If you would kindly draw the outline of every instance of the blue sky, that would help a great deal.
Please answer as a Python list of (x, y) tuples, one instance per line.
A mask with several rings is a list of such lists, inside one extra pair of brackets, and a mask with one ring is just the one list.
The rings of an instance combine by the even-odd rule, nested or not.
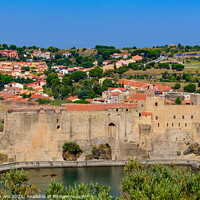
[(6, 1), (0, 0), (0, 16), (1, 20), (0, 27), (0, 43), (15, 44), (19, 46), (30, 46), (34, 45), (46, 48), (52, 45), (61, 48), (81, 47), (92, 48), (97, 44), (104, 45), (113, 45), (117, 47), (130, 47), (134, 46), (141, 47), (148, 47), (173, 43), (178, 44), (179, 42), (184, 45), (200, 45), (200, 0), (125, 0), (121, 1), (117, 0), (12, 0)]

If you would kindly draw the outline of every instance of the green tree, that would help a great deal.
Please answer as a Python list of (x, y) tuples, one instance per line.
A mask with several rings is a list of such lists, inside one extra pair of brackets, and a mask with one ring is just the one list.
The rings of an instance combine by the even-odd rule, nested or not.
[(76, 62), (79, 64), (83, 63), (82, 62), (83, 57), (81, 56), (77, 56), (76, 58)]
[(88, 62), (84, 62), (80, 65), (85, 68), (89, 68), (93, 67), (93, 63), (90, 61), (86, 61)]
[(77, 101), (73, 101), (72, 103), (79, 104), (89, 104), (91, 103), (85, 100), (75, 100)]
[(83, 199), (100, 200), (113, 200), (114, 198), (109, 194), (111, 189), (110, 187), (106, 186), (99, 186), (99, 184), (97, 183), (95, 184), (92, 182), (88, 184), (84, 184), (84, 183), (77, 185), (75, 182), (74, 186), (65, 187), (64, 189), (63, 182), (59, 183), (56, 183), (54, 179), (52, 179), (48, 189), (46, 192), (46, 197), (53, 199), (55, 195), (61, 196), (62, 197), (56, 199), (63, 199), (62, 196), (70, 196), (75, 198), (69, 198), (72, 199), (76, 199), (81, 196), (84, 197), (79, 199)]
[(62, 85), (60, 89), (61, 93), (61, 98), (63, 99), (68, 96), (71, 90), (71, 88), (70, 87), (66, 85)]
[(95, 78), (99, 78), (103, 76), (103, 71), (100, 67), (96, 67), (96, 68), (90, 70), (89, 72), (89, 76)]
[(8, 49), (8, 45), (6, 44), (4, 44), (2, 45), (4, 49)]
[(184, 69), (184, 65), (180, 64), (172, 64), (172, 68), (173, 70), (182, 71)]
[(65, 144), (64, 142), (63, 148), (63, 152), (69, 151), (68, 152), (75, 155), (83, 152), (82, 151), (82, 150), (78, 144), (74, 142), (66, 142)]
[[(103, 89), (100, 84), (94, 84), (93, 88), (94, 92), (98, 95), (102, 95)], [(106, 86), (105, 91), (107, 88)]]
[(170, 69), (169, 64), (167, 63), (159, 63), (158, 66), (160, 69), (163, 68)]
[(90, 89), (85, 87), (82, 87), (80, 91), (78, 93), (78, 98), (81, 99), (85, 99), (89, 97), (90, 93)]
[(62, 54), (55, 54), (55, 59), (59, 59), (62, 58)]
[(67, 74), (65, 74), (65, 75), (62, 79), (62, 83), (65, 85), (72, 86), (72, 82), (73, 83), (71, 75)]
[(180, 83), (176, 83), (174, 86), (174, 89), (177, 90), (181, 88), (181, 87)]
[(163, 200), (194, 199), (199, 199), (200, 197), (199, 189), (200, 185), (200, 173), (194, 174), (191, 170), (187, 171), (182, 168), (178, 167), (176, 169), (173, 165), (167, 166), (162, 164), (144, 165), (139, 161), (129, 160), (128, 164), (125, 167), (125, 176), (122, 180), (122, 194), (120, 199), (129, 199), (146, 200), (150, 199), (155, 200)]
[(185, 86), (184, 87), (184, 91), (187, 92), (195, 92), (196, 90), (196, 85), (192, 83), (189, 84)]
[(74, 81), (76, 82), (80, 80), (81, 79), (87, 78), (85, 77), (87, 76), (86, 72), (80, 71), (75, 71), (77, 72), (73, 72), (71, 76)]
[(46, 79), (47, 85), (47, 86), (51, 86), (51, 81), (56, 78), (58, 78), (58, 74), (54, 73), (52, 74), (48, 74)]
[(102, 54), (103, 59), (106, 60), (110, 57), (110, 52), (108, 51), (103, 51)]
[(16, 48), (16, 45), (12, 45), (14, 44), (10, 45), (10, 49), (15, 50), (16, 50), (17, 46)]
[(116, 85), (112, 82), (113, 81), (109, 79), (105, 79), (103, 82), (102, 86), (109, 87), (114, 87)]
[(49, 46), (47, 50), (53, 53), (58, 52), (58, 48), (56, 47), (50, 46), (50, 48)]
[(181, 99), (179, 98), (181, 97), (177, 97), (175, 103), (177, 105), (181, 105), (182, 103)]
[(1, 177), (1, 184), (3, 185), (3, 189), (1, 190), (0, 191), (0, 195), (4, 194), (5, 195), (21, 195), (26, 198), (29, 195), (39, 194), (40, 192), (37, 186), (38, 185), (33, 185), (28, 183), (29, 179), (28, 177), (28, 173), (23, 170), (18, 170), (15, 168), (10, 168), (12, 169), (8, 172), (2, 174)]

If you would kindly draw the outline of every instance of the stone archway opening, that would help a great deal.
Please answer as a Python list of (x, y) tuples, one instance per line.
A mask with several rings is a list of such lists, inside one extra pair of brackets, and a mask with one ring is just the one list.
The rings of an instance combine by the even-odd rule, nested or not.
[(108, 126), (108, 137), (111, 138), (115, 137), (116, 133), (116, 125), (114, 123), (110, 123)]

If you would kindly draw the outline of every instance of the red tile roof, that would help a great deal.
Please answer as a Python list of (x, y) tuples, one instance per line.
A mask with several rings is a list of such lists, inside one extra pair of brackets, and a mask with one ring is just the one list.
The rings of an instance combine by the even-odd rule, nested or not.
[(149, 94), (143, 94), (135, 93), (131, 95), (129, 99), (128, 97), (125, 101), (126, 102), (131, 102), (129, 101), (133, 102), (134, 100), (138, 101), (139, 100), (145, 101), (147, 97), (151, 97), (153, 95)]
[(117, 96), (123, 93), (118, 92), (111, 92), (110, 94), (114, 96)]
[(172, 88), (167, 86), (163, 86), (159, 84), (154, 84), (154, 88), (155, 87), (159, 90), (163, 91), (167, 91), (172, 90)]
[(150, 112), (141, 112), (141, 115), (144, 116), (149, 116), (153, 114)]
[(79, 99), (78, 96), (73, 96), (75, 97), (71, 96), (65, 99), (68, 100), (74, 101), (73, 100)]
[(182, 103), (183, 105), (187, 105), (185, 104), (190, 105), (190, 99), (186, 100), (183, 100)]
[(93, 99), (84, 99), (87, 101), (91, 103), (93, 102)]
[(49, 99), (49, 97), (44, 96), (41, 94), (34, 94), (29, 98), (32, 99), (41, 99), (39, 98), (45, 99)]
[(108, 109), (109, 108), (133, 108), (138, 106), (135, 104), (68, 104), (66, 105), (65, 106), (66, 110), (69, 111), (104, 111)]
[(171, 101), (167, 99), (165, 99), (165, 103), (171, 105), (175, 104), (175, 102), (173, 101)]

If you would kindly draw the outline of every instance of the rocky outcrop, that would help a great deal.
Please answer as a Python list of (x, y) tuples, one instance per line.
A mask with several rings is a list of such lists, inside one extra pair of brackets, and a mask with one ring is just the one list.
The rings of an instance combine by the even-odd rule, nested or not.
[(76, 160), (80, 157), (81, 153), (75, 155), (71, 153), (68, 151), (65, 152), (64, 151), (62, 155), (64, 160), (69, 161), (78, 161)]
[(111, 160), (112, 159), (111, 152), (112, 154), (111, 147), (108, 145), (110, 144), (100, 144), (98, 147), (94, 146), (92, 150), (92, 154), (87, 155), (85, 156), (85, 160), (101, 159), (107, 160)]
[(194, 155), (199, 156), (200, 154), (200, 145), (198, 143), (194, 143), (190, 145), (183, 153), (183, 155), (196, 154)]

